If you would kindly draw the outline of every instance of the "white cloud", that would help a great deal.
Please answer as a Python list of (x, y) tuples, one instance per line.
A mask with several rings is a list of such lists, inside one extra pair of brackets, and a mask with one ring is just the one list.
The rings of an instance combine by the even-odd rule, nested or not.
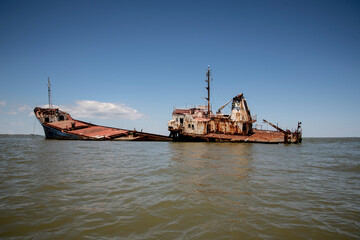
[(32, 110), (29, 106), (25, 105), (18, 108), (18, 110), (19, 112), (30, 111)]
[(4, 101), (0, 101), (0, 107), (5, 107), (6, 106), (6, 102)]
[(145, 117), (145, 115), (140, 113), (136, 110), (126, 106), (125, 104), (117, 103), (110, 103), (94, 101), (86, 100), (80, 100), (76, 102), (76, 106), (60, 106), (60, 109), (69, 113), (76, 118), (89, 118), (110, 119), (119, 118), (132, 120), (139, 119)]
[(29, 117), (34, 115), (33, 113), (32, 115), (32, 110), (29, 106), (25, 105), (22, 106), (18, 107), (16, 108), (14, 105), (11, 110), (7, 112), (7, 114), (12, 115), (16, 115), (24, 113), (26, 114), (27, 113)]
[(10, 110), (12, 111), (8, 112), (9, 115), (17, 115), (17, 112), (14, 110)]

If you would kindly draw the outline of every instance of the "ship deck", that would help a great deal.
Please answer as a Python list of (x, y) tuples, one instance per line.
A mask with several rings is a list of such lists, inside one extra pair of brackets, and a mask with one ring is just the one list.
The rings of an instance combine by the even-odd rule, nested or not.
[[(115, 128), (96, 125), (72, 119), (72, 120), (59, 121), (50, 123), (44, 123), (44, 125), (51, 128), (63, 133), (70, 134), (66, 136), (76, 136), (76, 139), (89, 140), (115, 140), (136, 141), (134, 140), (143, 141), (172, 141), (172, 139), (166, 136), (148, 133)], [(62, 137), (58, 139), (68, 139), (66, 138)]]

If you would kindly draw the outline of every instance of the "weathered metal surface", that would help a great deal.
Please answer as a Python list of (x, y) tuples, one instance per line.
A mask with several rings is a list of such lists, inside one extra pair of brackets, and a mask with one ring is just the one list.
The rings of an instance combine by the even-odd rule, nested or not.
[(172, 115), (173, 119), (168, 122), (168, 129), (170, 132), (170, 136), (179, 141), (219, 141), (242, 142), (278, 143), (296, 143), (301, 142), (302, 138), (301, 127), (301, 122), (298, 123), (298, 128), (295, 132), (285, 131), (266, 121), (278, 131), (265, 131), (253, 129), (253, 125), (256, 121), (256, 116), (253, 118), (248, 107), (247, 102), (242, 93), (232, 98), (231, 113), (228, 115), (221, 114), (222, 109), (231, 102), (231, 100), (229, 101), (219, 108), (216, 115), (213, 114), (210, 109), (210, 77), (209, 68), (206, 75), (208, 85), (206, 88), (208, 91), (207, 106), (202, 106), (185, 109), (175, 109)]
[(51, 139), (83, 140), (115, 140), (138, 141), (172, 141), (172, 139), (166, 136), (136, 131), (134, 130), (127, 130), (96, 125), (73, 119), (69, 114), (58, 109), (44, 108), (35, 108), (34, 111), (35, 115), (44, 128), (46, 138)]
[(65, 121), (60, 121), (49, 123), (47, 123), (48, 126), (62, 130), (68, 130), (82, 128), (88, 127), (88, 124), (83, 123), (78, 121), (70, 120), (63, 120)]
[(192, 134), (182, 134), (175, 139), (178, 141), (192, 141), (199, 142), (197, 141), (210, 142), (232, 142), (237, 143), (235, 142), (254, 143), (267, 143), (271, 144), (280, 143), (297, 143), (300, 141), (295, 138), (288, 138), (288, 142), (284, 142), (284, 135), (280, 132), (276, 131), (256, 130), (256, 128), (250, 136), (240, 135), (223, 134), (217, 133), (211, 133), (202, 135)]
[(93, 138), (101, 139), (102, 138), (107, 139), (115, 137), (118, 137), (123, 135), (127, 135), (129, 131), (120, 129), (117, 129), (99, 126), (91, 126), (86, 128), (74, 130), (67, 132), (69, 133), (77, 135), (82, 136)]
[(214, 133), (231, 134), (248, 135), (252, 130), (252, 125), (253, 121), (249, 110), (247, 106), (246, 101), (242, 94), (239, 94), (232, 99), (233, 102), (232, 105), (231, 115), (223, 115), (221, 114), (213, 115), (211, 111), (208, 117), (207, 109), (203, 107), (192, 108), (188, 109), (175, 109), (173, 112), (173, 120), (168, 122), (168, 127), (170, 131), (177, 132), (181, 131), (181, 134), (203, 134)]

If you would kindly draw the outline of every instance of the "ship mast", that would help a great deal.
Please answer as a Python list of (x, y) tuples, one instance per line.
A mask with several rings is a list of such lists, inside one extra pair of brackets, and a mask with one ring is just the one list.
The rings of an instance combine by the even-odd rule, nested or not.
[(211, 82), (210, 75), (210, 67), (208, 64), (208, 69), (206, 74), (207, 78), (205, 81), (206, 83), (207, 81), (207, 87), (206, 87), (208, 94), (207, 99), (206, 97), (207, 103), (207, 117), (210, 118), (210, 80)]
[(48, 76), (48, 96), (49, 108), (52, 109), (53, 108), (52, 104), (51, 95), (51, 88), (50, 79)]

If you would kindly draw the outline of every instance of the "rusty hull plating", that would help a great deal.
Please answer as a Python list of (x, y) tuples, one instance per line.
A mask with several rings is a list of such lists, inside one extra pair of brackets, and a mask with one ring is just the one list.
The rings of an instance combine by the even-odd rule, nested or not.
[[(173, 119), (168, 122), (168, 129), (172, 138), (177, 141), (212, 141), (241, 142), (264, 143), (301, 143), (302, 137), (301, 122), (298, 122), (298, 127), (293, 133), (289, 130), (284, 130), (265, 120), (263, 120), (278, 131), (270, 131), (254, 129), (253, 124), (256, 120), (256, 116), (252, 116), (248, 107), (246, 99), (242, 93), (232, 98), (218, 110), (216, 114), (213, 114), (210, 108), (210, 69), (208, 68), (206, 81), (208, 84), (206, 88), (208, 92), (207, 106), (201, 106), (183, 109), (175, 109), (172, 114)], [(231, 115), (221, 114), (221, 110), (232, 101)]]
[(85, 122), (73, 119), (69, 114), (56, 108), (43, 108), (35, 107), (34, 112), (36, 117), (44, 128), (45, 135), (47, 139), (81, 140), (114, 140), (137, 141), (171, 141), (172, 139), (166, 136), (136, 131), (137, 130), (129, 130), (100, 126)]

